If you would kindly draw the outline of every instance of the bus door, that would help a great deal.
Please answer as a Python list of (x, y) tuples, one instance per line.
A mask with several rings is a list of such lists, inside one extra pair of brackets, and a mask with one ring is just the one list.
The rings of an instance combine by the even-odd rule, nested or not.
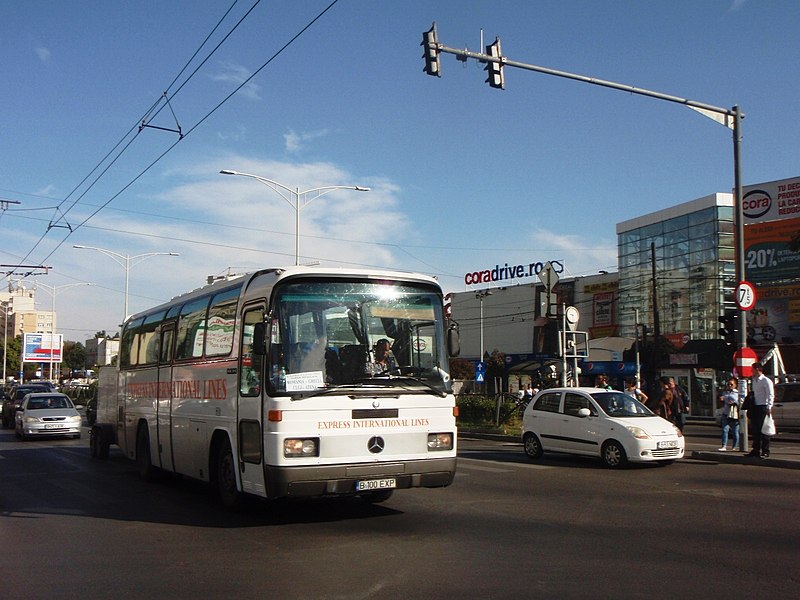
[(253, 352), (254, 333), (257, 323), (264, 323), (264, 305), (245, 307), (242, 319), (242, 328), (241, 345), (239, 356), (239, 382), (237, 398), (237, 447), (243, 491), (261, 496), (266, 494), (263, 465), (263, 448), (264, 396), (266, 384), (264, 377), (264, 354)]
[(172, 450), (171, 410), (172, 396), (172, 367), (173, 351), (176, 327), (175, 322), (162, 324), (160, 335), (157, 395), (157, 435), (158, 463), (161, 468), (170, 471), (174, 470), (174, 464)]

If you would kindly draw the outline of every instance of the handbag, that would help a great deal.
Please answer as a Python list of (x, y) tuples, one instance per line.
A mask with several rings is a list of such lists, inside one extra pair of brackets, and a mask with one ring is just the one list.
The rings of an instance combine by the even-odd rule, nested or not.
[(728, 418), (736, 420), (740, 419), (739, 418), (739, 410), (738, 405), (734, 404), (730, 404), (729, 407)]
[(772, 416), (768, 414), (765, 418), (763, 424), (761, 428), (762, 435), (768, 436), (772, 436), (776, 435), (776, 427)]

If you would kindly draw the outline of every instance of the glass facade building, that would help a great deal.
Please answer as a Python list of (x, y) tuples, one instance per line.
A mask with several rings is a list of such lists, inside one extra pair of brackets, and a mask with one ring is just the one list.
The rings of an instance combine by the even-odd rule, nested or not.
[(661, 335), (679, 348), (688, 341), (718, 338), (719, 318), (726, 310), (735, 309), (735, 263), (733, 198), (731, 194), (717, 193), (617, 224), (619, 288), (619, 336), (636, 336), (635, 308), (639, 310), (639, 323), (647, 325), (650, 332), (654, 332), (654, 294), (658, 312)]

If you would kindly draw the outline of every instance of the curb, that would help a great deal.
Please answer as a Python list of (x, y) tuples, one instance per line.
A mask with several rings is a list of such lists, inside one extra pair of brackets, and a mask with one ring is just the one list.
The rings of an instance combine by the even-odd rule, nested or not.
[(699, 451), (696, 450), (691, 452), (691, 456), (686, 455), (685, 458), (710, 462), (736, 464), (740, 464), (763, 467), (794, 469), (800, 469), (800, 462), (798, 461), (775, 458), (763, 458), (749, 457), (744, 455), (724, 454), (719, 452)]

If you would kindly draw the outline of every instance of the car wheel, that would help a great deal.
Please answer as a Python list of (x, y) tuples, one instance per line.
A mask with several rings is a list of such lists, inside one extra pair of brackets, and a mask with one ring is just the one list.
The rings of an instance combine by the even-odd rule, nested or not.
[(364, 493), (360, 494), (360, 497), (365, 501), (369, 503), (375, 504), (384, 502), (390, 499), (393, 494), (394, 490), (388, 489), (390, 490), (381, 490)]
[(236, 465), (229, 442), (226, 438), (219, 446), (217, 461), (216, 478), (217, 490), (222, 504), (229, 510), (239, 510), (243, 507), (244, 501), (244, 494), (238, 491), (236, 481)]
[(538, 437), (533, 432), (527, 432), (523, 438), (523, 445), (525, 454), (532, 459), (537, 459), (541, 457), (543, 453), (542, 445)]
[(140, 476), (143, 480), (148, 481), (152, 479), (154, 475), (155, 468), (152, 464), (150, 450), (149, 434), (145, 425), (141, 425), (137, 433), (136, 452), (136, 458), (137, 468)]
[(602, 446), (602, 459), (605, 465), (609, 468), (621, 468), (627, 464), (627, 457), (623, 446), (615, 440), (609, 440)]

